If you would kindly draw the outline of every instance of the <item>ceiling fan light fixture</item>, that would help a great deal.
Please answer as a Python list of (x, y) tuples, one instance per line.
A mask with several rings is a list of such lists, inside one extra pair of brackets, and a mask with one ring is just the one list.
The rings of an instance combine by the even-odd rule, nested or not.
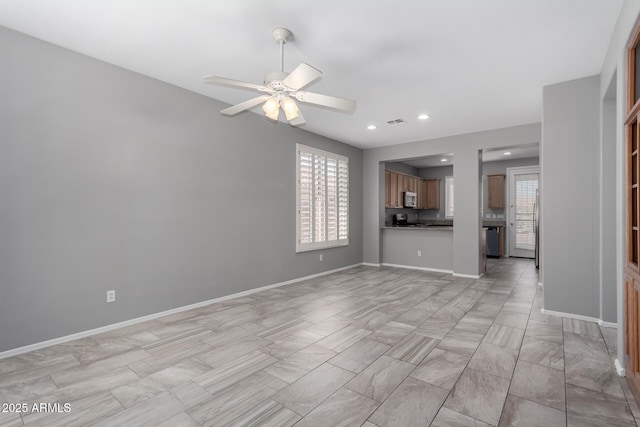
[(271, 97), (263, 104), (263, 110), (268, 118), (272, 120), (277, 121), (279, 116), (280, 106), (278, 101), (275, 97)]
[(281, 101), (282, 107), (288, 121), (296, 119), (299, 115), (299, 111), (298, 107), (296, 103), (292, 98), (287, 96)]

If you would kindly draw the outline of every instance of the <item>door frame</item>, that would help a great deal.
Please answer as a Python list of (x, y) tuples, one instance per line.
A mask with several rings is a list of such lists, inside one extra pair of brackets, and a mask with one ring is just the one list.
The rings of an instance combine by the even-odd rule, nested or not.
[[(506, 210), (505, 214), (506, 224), (506, 257), (511, 257), (511, 252), (512, 248), (511, 241), (512, 226), (511, 222), (512, 216), (512, 209), (511, 204), (513, 196), (512, 195), (515, 189), (514, 186), (515, 181), (513, 176), (516, 174), (531, 174), (535, 173), (538, 174), (538, 189), (541, 188), (540, 184), (541, 180), (540, 165), (536, 165), (534, 166), (511, 167), (506, 169), (507, 181), (506, 185), (507, 189), (506, 194)], [(540, 198), (542, 197), (542, 193), (540, 191)]]

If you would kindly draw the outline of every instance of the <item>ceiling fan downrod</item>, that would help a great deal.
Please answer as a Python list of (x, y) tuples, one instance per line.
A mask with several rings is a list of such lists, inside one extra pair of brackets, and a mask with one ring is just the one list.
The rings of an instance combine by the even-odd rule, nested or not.
[(280, 47), (280, 55), (281, 63), (280, 72), (284, 74), (284, 45), (291, 39), (292, 35), (291, 31), (287, 29), (283, 28), (275, 28), (272, 33), (274, 39), (279, 43)]

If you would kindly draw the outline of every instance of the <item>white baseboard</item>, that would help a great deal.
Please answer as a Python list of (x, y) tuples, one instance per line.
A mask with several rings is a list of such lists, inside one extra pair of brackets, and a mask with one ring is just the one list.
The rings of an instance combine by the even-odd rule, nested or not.
[(418, 270), (444, 273), (453, 274), (452, 270), (438, 269), (434, 268), (422, 267), (403, 265), (396, 264), (382, 263), (381, 265), (386, 267), (390, 267), (401, 268)]
[(460, 274), (462, 273), (452, 273), (453, 276), (458, 277), (467, 278), (478, 279), (482, 277), (482, 275)]
[(467, 274), (455, 273), (451, 270), (423, 267), (396, 264), (384, 263), (380, 264), (386, 267), (390, 267), (410, 269), (426, 271), (444, 273), (451, 274), (452, 276), (466, 278), (479, 279), (484, 275), (473, 275)]
[(606, 322), (602, 320), (598, 320), (599, 325), (603, 327), (617, 329), (619, 324), (611, 322)]
[(541, 309), (542, 314), (567, 318), (592, 322), (596, 323), (601, 326), (611, 328), (617, 328), (619, 324), (610, 322), (606, 322), (600, 319), (593, 317), (574, 314), (554, 311), (549, 310)]
[(212, 299), (172, 309), (132, 319), (88, 330), (17, 348), (5, 351), (0, 353), (0, 360), (10, 357), (82, 338), (110, 331), (124, 327), (166, 316), (224, 301), (245, 296), (259, 292), (295, 283), (345, 270), (363, 265), (363, 263), (356, 264), (322, 272), (294, 279), (244, 291), (233, 294)]
[(621, 364), (618, 358), (616, 358), (614, 362), (615, 367), (617, 372), (620, 377), (624, 377), (626, 374), (625, 369)]
[(364, 262), (360, 265), (374, 267), (379, 267), (382, 265), (378, 263), (368, 263)]

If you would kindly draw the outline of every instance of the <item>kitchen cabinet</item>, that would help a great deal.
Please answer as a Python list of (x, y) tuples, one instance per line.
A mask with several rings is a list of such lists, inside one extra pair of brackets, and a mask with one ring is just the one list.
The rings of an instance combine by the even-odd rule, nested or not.
[(482, 247), (481, 268), (481, 272), (486, 274), (487, 270), (487, 228), (483, 228), (481, 233), (482, 237)]
[(440, 179), (431, 179), (423, 180), (419, 178), (390, 170), (385, 170), (385, 208), (402, 208), (404, 203), (403, 196), (403, 192), (411, 192), (416, 193), (417, 197), (416, 209), (439, 209), (440, 205)]
[(424, 179), (423, 181), (422, 179), (421, 184), (420, 197), (419, 197), (421, 205), (420, 205), (419, 209), (426, 209), (428, 195), (427, 197), (427, 185)]
[(420, 179), (408, 175), (404, 175), (404, 187), (403, 191), (413, 192), (417, 192), (417, 181)]
[(404, 190), (405, 184), (404, 175), (390, 170), (385, 170), (385, 208), (399, 208), (403, 207), (402, 193)]
[(440, 210), (440, 179), (427, 179), (422, 181), (422, 193), (423, 201), (422, 208), (427, 209)]
[(502, 175), (487, 175), (488, 195), (488, 209), (505, 209), (505, 175), (501, 174)]
[(395, 196), (396, 196), (395, 201), (395, 207), (400, 208), (402, 208), (404, 204), (403, 195), (404, 190), (405, 192), (405, 184), (404, 175), (399, 173), (397, 173), (397, 178)]
[(502, 226), (497, 226), (498, 232), (498, 256), (502, 259), (505, 255), (505, 245), (506, 227)]
[(391, 194), (390, 203), (390, 207), (397, 208), (401, 207), (400, 201), (401, 197), (401, 194), (399, 194), (399, 189), (401, 192), (402, 184), (402, 176), (392, 171), (390, 178), (390, 190)]
[(385, 170), (385, 208), (389, 208), (392, 207), (391, 175), (392, 172), (388, 170)]

